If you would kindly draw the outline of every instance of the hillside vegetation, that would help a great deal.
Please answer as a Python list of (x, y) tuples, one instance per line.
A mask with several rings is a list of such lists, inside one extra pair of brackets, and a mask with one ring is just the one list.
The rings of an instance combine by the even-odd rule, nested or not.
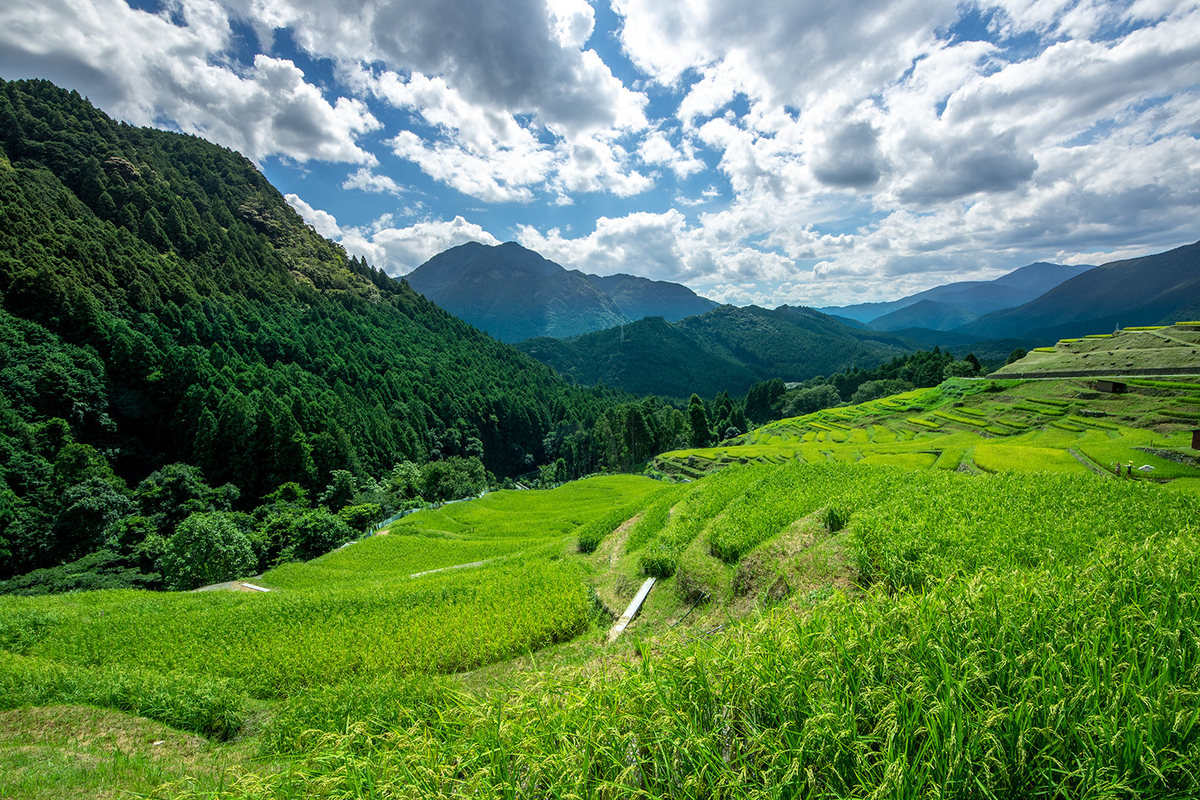
[(754, 382), (777, 378), (787, 381), (799, 381), (856, 367), (869, 368), (917, 348), (913, 343), (890, 334), (852, 328), (813, 309), (782, 307), (770, 311), (752, 306), (744, 308), (724, 306), (671, 323), (658, 317), (562, 340), (530, 339), (517, 346), (582, 386), (599, 383), (637, 393), (684, 396), (694, 393), (707, 397), (723, 391), (742, 395)]
[[(621, 465), (626, 444), (627, 395), (570, 386), (548, 368), (478, 331), (312, 231), (245, 157), (193, 137), (116, 123), (81, 97), (44, 82), (0, 82), (0, 577), (71, 564), (70, 574), (36, 579), (48, 590), (160, 584), (159, 551), (190, 512), (251, 513), (228, 521), (258, 546), (259, 566), (269, 566), (281, 554), (264, 522), (282, 485), (337, 513), (349, 502), (402, 506), (419, 496), (432, 500), (478, 492), (489, 478), (524, 474), (550, 462), (559, 480)], [(388, 494), (394, 476), (425, 468), (418, 485)], [(668, 448), (675, 435), (661, 434), (655, 444)], [(469, 474), (469, 480), (446, 480), (446, 473)], [(602, 416), (602, 437), (592, 434)]]

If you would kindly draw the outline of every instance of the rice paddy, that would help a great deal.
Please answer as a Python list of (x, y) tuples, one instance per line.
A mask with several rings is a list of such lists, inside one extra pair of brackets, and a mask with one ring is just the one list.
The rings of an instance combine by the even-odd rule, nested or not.
[[(633, 476), (600, 476), (546, 491), (501, 492), (409, 516), (376, 535), (304, 564), (288, 564), (255, 579), (270, 593), (100, 592), (41, 598), (0, 598), (0, 707), (28, 717), (31, 706), (94, 706), (121, 711), (210, 737), (212, 753), (196, 770), (175, 768), (149, 796), (190, 800), (281, 798), (502, 797), (930, 797), (1195, 797), (1200, 783), (1200, 470), (1188, 451), (1187, 422), (1162, 411), (1194, 407), (1191, 387), (1147, 385), (1125, 395), (1105, 395), (1078, 381), (1001, 382), (952, 380), (939, 387), (774, 423), (730, 446), (662, 454), (655, 466), (691, 481), (677, 484)], [(610, 622), (647, 575), (659, 579), (640, 616), (614, 644), (603, 643)]]

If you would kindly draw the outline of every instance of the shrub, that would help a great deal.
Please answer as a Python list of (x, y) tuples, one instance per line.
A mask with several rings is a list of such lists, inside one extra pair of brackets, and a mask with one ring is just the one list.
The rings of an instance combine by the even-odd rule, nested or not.
[(193, 513), (182, 522), (167, 543), (161, 559), (161, 568), (164, 579), (169, 588), (180, 590), (194, 589), (206, 585), (235, 579), (255, 570), (256, 560), (250, 541), (223, 513)]
[(305, 561), (324, 554), (353, 538), (354, 533), (343, 519), (322, 509), (318, 509), (306, 513), (295, 519), (290, 530), (290, 543), (283, 551), (280, 561)]

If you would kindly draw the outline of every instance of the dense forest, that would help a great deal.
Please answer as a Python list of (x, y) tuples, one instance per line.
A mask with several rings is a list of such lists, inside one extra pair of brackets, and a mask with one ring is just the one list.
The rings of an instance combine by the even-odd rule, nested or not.
[[(240, 523), (259, 538), (258, 556), (276, 558), (283, 545), (267, 545), (263, 509), (278, 506), (281, 486), (293, 511), (320, 504), (330, 513), (373, 502), (384, 512), (418, 496), (437, 500), (549, 464), (551, 473), (568, 477), (621, 464), (677, 437), (679, 410), (605, 389), (569, 386), (551, 369), (474, 329), (312, 231), (245, 157), (195, 137), (116, 123), (80, 96), (43, 81), (0, 82), (0, 527), (0, 579), (104, 551), (111, 572), (152, 570), (157, 559), (131, 555), (144, 541), (169, 540), (180, 522), (178, 510), (258, 516)], [(176, 510), (160, 507), (169, 494)]]

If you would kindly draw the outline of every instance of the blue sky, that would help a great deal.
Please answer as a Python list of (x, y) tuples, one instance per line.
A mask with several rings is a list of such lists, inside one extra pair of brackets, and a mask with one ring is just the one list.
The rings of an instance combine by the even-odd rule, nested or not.
[(396, 276), (442, 250), (466, 241), (517, 241), (566, 266), (600, 274), (625, 272), (681, 282), (714, 299), (732, 303), (831, 305), (893, 298), (951, 280), (990, 278), (1036, 260), (1097, 264), (1200, 240), (1200, 3), (1159, 0), (1113, 3), (1078, 0), (842, 0), (839, 4), (762, 0), (134, 0), (9, 0), (0, 11), (0, 78), (44, 77), (79, 91), (116, 118), (199, 134), (251, 157), (313, 227)]

